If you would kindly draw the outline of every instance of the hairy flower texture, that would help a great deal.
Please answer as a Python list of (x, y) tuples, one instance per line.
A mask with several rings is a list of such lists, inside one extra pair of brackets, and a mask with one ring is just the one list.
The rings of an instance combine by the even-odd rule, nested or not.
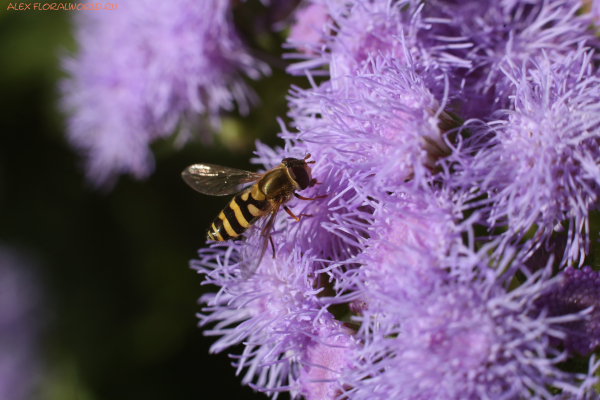
[[(396, 271), (387, 270), (379, 272), (377, 262), (363, 267), (379, 274), (379, 279), (372, 277), (364, 281), (375, 285), (364, 290), (371, 297), (361, 315), (354, 318), (362, 324), (355, 337), (361, 338), (362, 347), (358, 348), (355, 358), (359, 363), (344, 377), (347, 389), (343, 396), (350, 399), (554, 399), (548, 387), (560, 388), (566, 394), (581, 398), (591, 392), (591, 387), (597, 380), (592, 374), (598, 366), (592, 358), (589, 374), (573, 374), (561, 371), (557, 365), (566, 359), (566, 354), (553, 349), (549, 344), (551, 337), (562, 337), (562, 333), (552, 327), (559, 321), (538, 312), (534, 302), (548, 284), (549, 269), (537, 272), (518, 288), (507, 292), (486, 264), (485, 250), (477, 254), (464, 249), (445, 256), (441, 265), (466, 271), (473, 270), (482, 273), (478, 279), (466, 274), (443, 278), (430, 267), (431, 258), (426, 252), (414, 252), (412, 261), (397, 256), (390, 262), (396, 265)], [(395, 282), (404, 271), (413, 273), (409, 278), (415, 290), (392, 291), (394, 283), (386, 284), (384, 275)], [(420, 263), (422, 270), (418, 271), (413, 264)], [(582, 315), (571, 315), (566, 318), (577, 319)]]
[(600, 347), (600, 274), (587, 266), (581, 269), (576, 269), (569, 267), (559, 274), (560, 280), (548, 290), (538, 301), (538, 307), (547, 309), (549, 315), (558, 316), (586, 311), (590, 312), (586, 319), (574, 321), (560, 325), (557, 329), (562, 329), (566, 335), (562, 342), (567, 350), (573, 351), (585, 356)]
[[(289, 46), (299, 48), (301, 54), (289, 54), (288, 58), (298, 58), (302, 60), (287, 69), (293, 74), (304, 74), (308, 71), (315, 75), (330, 74), (332, 86), (342, 85), (345, 77), (371, 70), (371, 59), (381, 56), (406, 61), (409, 56), (418, 73), (426, 78), (427, 87), (436, 94), (444, 89), (444, 76), (449, 78), (448, 97), (464, 117), (480, 117), (489, 115), (493, 110), (507, 106), (511, 92), (511, 82), (500, 70), (507, 61), (519, 64), (530, 57), (540, 56), (544, 51), (552, 62), (560, 62), (564, 56), (586, 41), (597, 44), (589, 28), (591, 23), (590, 14), (580, 14), (581, 3), (575, 0), (467, 1), (438, 0), (423, 2), (409, 0), (391, 1), (385, 0), (332, 1), (317, 1), (320, 16), (324, 15), (323, 6), (327, 7), (330, 20), (323, 23), (321, 38), (317, 41), (311, 36), (309, 42), (313, 43), (310, 51), (306, 51), (308, 44), (295, 34)], [(322, 66), (328, 66), (329, 71), (321, 70)]]
[(406, 180), (412, 179), (416, 186), (428, 180), (439, 159), (451, 153), (439, 125), (450, 119), (437, 99), (427, 88), (412, 66), (393, 59), (378, 58), (372, 62), (372, 70), (347, 79), (343, 88), (334, 89), (331, 84), (307, 90), (296, 90), (291, 101), (291, 115), (295, 117), (295, 125), (302, 132), (298, 135), (284, 135), (284, 137), (309, 143), (308, 150), (318, 152), (335, 164), (335, 168), (357, 184), (368, 186), (373, 190), (394, 191)]
[(246, 53), (232, 26), (228, 0), (207, 0), (203, 1), (181, 0), (170, 2), (129, 0), (119, 4), (119, 12), (86, 11), (78, 13), (76, 37), (80, 48), (74, 58), (64, 60), (64, 66), (71, 77), (62, 83), (63, 97), (63, 108), (73, 113), (68, 120), (68, 136), (71, 143), (85, 156), (88, 179), (96, 185), (109, 184), (120, 174), (128, 173), (138, 178), (146, 177), (153, 170), (153, 158), (149, 145), (155, 139), (168, 136), (180, 125), (183, 141), (190, 127), (198, 120), (198, 114), (205, 114), (218, 126), (218, 113), (223, 110), (232, 110), (236, 101), (241, 112), (247, 111), (249, 98), (253, 96), (240, 77), (242, 73), (255, 79), (269, 70)]
[(463, 60), (472, 66), (468, 69), (454, 69), (454, 78), (462, 82), (462, 112), (464, 117), (486, 117), (494, 110), (508, 107), (509, 97), (512, 93), (512, 81), (500, 71), (507, 61), (519, 65), (530, 58), (542, 57), (543, 51), (551, 63), (561, 62), (564, 57), (586, 41), (597, 44), (590, 29), (591, 20), (589, 14), (580, 14), (582, 3), (577, 0), (523, 0), (491, 1), (469, 0), (465, 1), (445, 0), (426, 1), (421, 15), (424, 23), (430, 23), (431, 30), (420, 33), (439, 39), (438, 47), (442, 47), (445, 55)]
[[(204, 334), (222, 336), (210, 350), (216, 352), (243, 342), (247, 346), (236, 364), (239, 373), (243, 368), (249, 368), (242, 382), (274, 395), (280, 391), (290, 391), (292, 397), (302, 395), (309, 399), (334, 399), (353, 385), (344, 378), (358, 362), (356, 352), (362, 337), (349, 335), (349, 331), (327, 311), (328, 307), (346, 304), (355, 300), (367, 301), (369, 307), (374, 302), (362, 288), (386, 284), (387, 295), (402, 297), (401, 290), (413, 293), (417, 290), (429, 290), (433, 286), (414, 285), (414, 275), (448, 277), (447, 265), (441, 266), (444, 256), (459, 245), (464, 229), (454, 225), (456, 206), (441, 194), (416, 188), (412, 184), (392, 195), (372, 189), (366, 193), (336, 166), (343, 160), (343, 155), (329, 156), (316, 144), (289, 141), (286, 149), (271, 149), (259, 144), (257, 161), (268, 167), (278, 164), (286, 156), (301, 157), (311, 150), (316, 161), (312, 174), (322, 183), (316, 193), (329, 192), (329, 197), (322, 202), (290, 202), (295, 213), (311, 213), (313, 218), (303, 218), (299, 224), (283, 213), (278, 214), (273, 235), (277, 257), (272, 260), (269, 250), (254, 276), (246, 281), (241, 279), (238, 264), (243, 242), (218, 245), (200, 251), (200, 259), (191, 265), (206, 276), (205, 284), (213, 284), (221, 288), (217, 294), (207, 294), (200, 300), (207, 305), (200, 317), (202, 325), (216, 323), (215, 327)], [(398, 258), (406, 261), (406, 270), (390, 270)], [(383, 292), (378, 295), (378, 300), (385, 301)], [(422, 264), (426, 258), (431, 267)], [(363, 282), (371, 279), (378, 283)]]
[(317, 46), (320, 43), (328, 28), (329, 16), (327, 7), (321, 4), (308, 4), (307, 6), (299, 8), (295, 13), (295, 23), (291, 26), (288, 41), (292, 46), (302, 52), (311, 52), (311, 47)]
[(562, 262), (578, 260), (582, 263), (588, 248), (588, 211), (597, 202), (600, 180), (600, 169), (597, 162), (600, 156), (598, 145), (600, 138), (600, 80), (591, 74), (589, 53), (580, 51), (561, 64), (550, 64), (547, 59), (524, 63), (521, 69), (514, 67), (505, 73), (515, 84), (514, 110), (504, 110), (496, 115), (499, 119), (489, 123), (473, 135), (471, 143), (485, 143), (462, 167), (456, 167), (457, 173), (451, 178), (464, 188), (471, 188), (473, 196), (485, 196), (470, 204), (475, 207), (483, 206), (489, 228), (503, 227), (507, 230), (501, 234), (506, 243), (520, 241), (531, 227), (537, 230), (530, 245), (538, 246), (548, 240), (553, 231), (562, 229), (559, 224), (568, 225), (568, 239)]
[[(431, 44), (437, 41), (424, 34), (419, 36), (418, 32), (429, 30), (429, 25), (422, 23), (421, 2), (413, 0), (390, 1), (386, 0), (355, 0), (343, 2), (332, 0), (330, 1), (316, 1), (313, 9), (321, 15), (328, 15), (329, 19), (324, 19), (319, 40), (315, 41), (312, 36), (308, 43), (296, 35), (289, 40), (290, 47), (296, 47), (302, 54), (288, 54), (287, 58), (298, 58), (303, 60), (287, 68), (291, 74), (304, 74), (308, 71), (314, 75), (330, 75), (333, 87), (343, 86), (345, 82), (344, 78), (358, 74), (372, 72), (372, 61), (376, 58), (396, 59), (405, 64), (410, 59), (419, 73), (426, 77), (430, 89), (436, 93), (444, 90), (444, 74), (451, 73), (452, 68), (469, 68), (470, 64), (455, 57), (448, 57)], [(328, 71), (320, 68), (327, 65)]]
[(406, 61), (405, 50), (401, 39), (404, 35), (404, 41), (409, 49), (414, 48), (412, 29), (417, 29), (411, 26), (411, 12), (401, 11), (404, 7), (414, 12), (415, 6), (412, 1), (400, 1), (396, 2), (382, 1), (352, 1), (347, 6), (347, 11), (343, 14), (338, 11), (336, 21), (339, 27), (332, 38), (330, 46), (330, 60), (329, 65), (331, 79), (335, 82), (341, 78), (365, 71), (369, 71), (371, 66), (370, 59), (379, 56)]
[[(575, 24), (571, 35), (566, 26), (580, 20), (566, 1), (486, 2), (479, 10), (468, 0), (461, 21), (486, 28), (474, 38), (475, 28), (458, 26), (461, 3), (451, 15), (445, 2), (437, 1), (439, 11), (419, 1), (314, 1), (298, 15), (298, 27), (312, 27), (293, 38), (303, 61), (289, 68), (291, 73), (307, 73), (311, 88), (293, 88), (289, 100), (294, 133), (282, 126), (283, 149), (271, 149), (258, 143), (255, 161), (270, 169), (286, 157), (302, 158), (311, 153), (313, 173), (319, 184), (299, 194), (308, 197), (327, 194), (328, 198), (309, 201), (293, 200), (288, 204), (295, 214), (312, 214), (296, 222), (283, 212), (277, 216), (272, 238), (276, 248), (276, 258), (270, 258), (270, 248), (252, 278), (242, 281), (238, 265), (244, 242), (216, 243), (191, 264), (220, 290), (204, 296), (201, 324), (216, 324), (207, 334), (220, 336), (211, 350), (215, 352), (243, 342), (245, 351), (235, 359), (239, 374), (246, 367), (244, 382), (275, 397), (281, 391), (311, 399), (524, 399), (593, 398), (594, 374), (600, 364), (591, 356), (588, 375), (563, 372), (559, 365), (569, 355), (555, 344), (566, 338), (568, 324), (584, 322), (589, 310), (576, 310), (553, 314), (538, 307), (540, 297), (556, 283), (550, 277), (550, 236), (558, 223), (572, 221), (571, 235), (565, 246), (570, 255), (583, 245), (578, 233), (596, 196), (596, 176), (598, 108), (597, 78), (593, 78), (590, 57), (576, 38), (585, 39)], [(447, 138), (454, 122), (447, 111), (453, 101), (481, 101), (490, 91), (497, 95), (504, 85), (502, 103), (513, 107), (496, 115), (494, 123), (466, 124), (473, 134)], [(514, 246), (531, 226), (539, 227), (537, 241), (525, 250), (546, 249), (537, 261), (544, 265), (531, 272), (524, 265), (526, 255)], [(475, 250), (474, 223), (483, 223), (491, 229), (506, 224), (509, 230)], [(528, 50), (547, 55), (518, 69)], [(528, 278), (521, 286), (507, 288), (518, 269)], [(464, 89), (467, 79), (481, 79), (480, 86)], [(493, 100), (473, 107), (491, 111)], [(320, 74), (331, 78), (318, 84), (311, 77)], [(502, 62), (510, 70), (498, 75)], [(477, 97), (464, 98), (468, 89)]]
[[(377, 202), (371, 201), (373, 210), (354, 220), (358, 227), (351, 229), (351, 220), (337, 226), (333, 222), (328, 229), (335, 232), (359, 231), (360, 224), (368, 219), (372, 221), (366, 230), (365, 238), (361, 241), (360, 253), (346, 260), (340, 260), (327, 270), (335, 279), (335, 288), (339, 298), (327, 300), (333, 302), (340, 302), (358, 301), (370, 310), (377, 309), (379, 305), (419, 297), (419, 293), (428, 293), (435, 287), (436, 282), (457, 274), (465, 277), (471, 274), (471, 271), (456, 270), (446, 265), (443, 260), (450, 254), (461, 250), (462, 244), (462, 234), (472, 235), (469, 221), (460, 226), (455, 223), (460, 217), (456, 206), (442, 193), (429, 190), (412, 190), (409, 185), (405, 191)], [(332, 268), (338, 263), (346, 269)], [(354, 266), (361, 266), (357, 270), (350, 268)]]
[[(343, 155), (330, 152), (321, 144), (289, 140), (285, 149), (271, 149), (258, 144), (258, 160), (268, 167), (277, 164), (284, 156), (301, 157), (310, 151), (316, 161), (313, 174), (322, 183), (316, 193), (330, 193), (323, 203), (307, 201), (301, 211), (315, 215), (295, 223), (284, 212), (278, 215), (273, 237), (277, 248), (275, 260), (267, 253), (253, 278), (241, 280), (238, 263), (243, 242), (231, 242), (200, 250), (200, 259), (191, 265), (206, 276), (205, 284), (215, 284), (220, 290), (201, 299), (207, 305), (200, 316), (202, 325), (217, 324), (204, 334), (220, 336), (210, 351), (217, 352), (243, 342), (246, 347), (235, 363), (239, 372), (247, 368), (243, 382), (274, 396), (288, 390), (293, 398), (303, 395), (308, 399), (480, 399), (506, 399), (595, 398), (590, 387), (598, 381), (593, 375), (599, 365), (592, 356), (588, 374), (574, 374), (561, 371), (558, 365), (568, 356), (551, 345), (566, 336), (558, 327), (585, 318), (585, 312), (555, 316), (540, 312), (535, 302), (553, 282), (549, 280), (550, 267), (536, 271), (522, 286), (507, 292), (503, 273), (517, 254), (508, 248), (496, 270), (489, 267), (489, 245), (474, 253), (472, 225), (477, 215), (459, 224), (461, 206), (449, 191), (431, 187), (415, 187), (409, 180), (392, 192), (383, 192), (354, 180), (341, 169)], [(352, 336), (328, 310), (345, 304), (356, 314), (346, 327), (355, 327)], [(562, 389), (561, 397), (552, 397), (550, 387)], [(463, 236), (470, 237), (468, 247), (463, 244)], [(289, 203), (297, 208), (301, 201)]]
[(8, 247), (0, 245), (0, 398), (8, 400), (24, 400), (33, 398), (41, 373), (40, 346), (40, 331), (41, 325), (39, 316), (40, 296), (31, 268), (30, 261), (26, 260), (21, 254)]
[[(247, 368), (242, 382), (276, 397), (278, 392), (289, 391), (293, 399), (303, 394), (309, 399), (333, 399), (341, 389), (337, 383), (341, 372), (349, 363), (346, 359), (356, 344), (345, 328), (328, 312), (319, 299), (318, 276), (314, 272), (314, 259), (309, 250), (302, 255), (295, 248), (291, 253), (279, 246), (275, 260), (267, 254), (255, 275), (246, 281), (241, 278), (237, 268), (239, 245), (234, 243), (228, 246), (200, 250), (200, 260), (192, 262), (192, 267), (207, 275), (204, 284), (213, 284), (220, 287), (219, 292), (204, 295), (200, 301), (208, 305), (199, 316), (202, 325), (217, 323), (212, 329), (205, 331), (207, 335), (222, 336), (211, 346), (211, 352), (219, 352), (233, 345), (245, 343), (244, 353), (235, 357), (238, 373)], [(331, 397), (319, 397), (325, 394)]]

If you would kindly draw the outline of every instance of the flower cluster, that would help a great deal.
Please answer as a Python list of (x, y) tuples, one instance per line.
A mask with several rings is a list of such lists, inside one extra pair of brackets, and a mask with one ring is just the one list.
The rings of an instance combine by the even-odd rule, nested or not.
[[(258, 143), (255, 162), (270, 170), (284, 158), (312, 156), (312, 174), (319, 182), (300, 194), (315, 201), (292, 200), (287, 204), (296, 215), (309, 214), (296, 222), (283, 212), (276, 215), (270, 237), (272, 241), (253, 276), (242, 275), (248, 241), (217, 242), (201, 250), (191, 265), (219, 290), (203, 296), (199, 317), (207, 335), (219, 336), (210, 350), (217, 353), (243, 343), (243, 354), (233, 355), (238, 374), (243, 373), (242, 382), (276, 399), (282, 391), (308, 400), (349, 399), (590, 399), (598, 397), (598, 287), (598, 271), (582, 265), (591, 259), (590, 234), (600, 188), (600, 74), (594, 50), (599, 46), (594, 31), (597, 5), (573, 0), (306, 0), (296, 10), (288, 44), (289, 74), (307, 76), (308, 88), (292, 87), (288, 96), (291, 125), (280, 124), (285, 147), (273, 149)], [(146, 113), (152, 123), (194, 108), (188, 96), (173, 102), (152, 102), (164, 113)], [(587, 361), (587, 370), (574, 372), (566, 361), (577, 353)], [(172, 75), (158, 75), (155, 88), (173, 87)], [(173, 48), (171, 58), (187, 60), (188, 49)], [(195, 70), (189, 70), (183, 79), (197, 89)], [(214, 46), (228, 46), (227, 36), (215, 40)], [(246, 68), (257, 67), (249, 59)]]
[(236, 103), (242, 113), (246, 112), (253, 95), (242, 79), (242, 73), (255, 79), (269, 71), (267, 66), (252, 58), (244, 48), (232, 25), (228, 0), (212, 0), (200, 1), (180, 0), (166, 3), (158, 1), (146, 2), (131, 0), (119, 4), (118, 12), (83, 11), (76, 16), (76, 36), (81, 50), (74, 56), (64, 60), (64, 67), (70, 76), (62, 84), (63, 108), (71, 113), (68, 122), (68, 137), (73, 146), (85, 157), (88, 180), (97, 185), (110, 185), (119, 174), (128, 173), (138, 178), (146, 177), (153, 169), (153, 157), (148, 145), (155, 139), (171, 135), (177, 128), (180, 132), (179, 141), (185, 141), (191, 129), (204, 116), (217, 126), (219, 111), (232, 109)]
[[(591, 48), (595, 46), (590, 15), (581, 13), (578, 1), (455, 2), (451, 1), (331, 1), (314, 1), (299, 8), (288, 46), (298, 49), (289, 73), (309, 76), (310, 89), (292, 88), (289, 103), (294, 132), (282, 126), (285, 148), (271, 149), (259, 144), (256, 161), (271, 169), (284, 158), (311, 154), (316, 161), (312, 172), (321, 184), (301, 194), (307, 197), (328, 194), (325, 200), (290, 202), (297, 212), (313, 215), (297, 223), (281, 213), (272, 232), (277, 258), (264, 257), (255, 275), (244, 281), (238, 269), (244, 241), (216, 245), (200, 250), (201, 259), (191, 264), (221, 290), (203, 298), (202, 325), (216, 323), (207, 333), (221, 336), (211, 350), (218, 351), (243, 342), (246, 347), (237, 364), (239, 373), (246, 367), (243, 382), (276, 398), (280, 390), (309, 399), (497, 399), (594, 398), (598, 361), (589, 353), (598, 349), (596, 314), (588, 308), (598, 304), (595, 285), (552, 276), (553, 268), (582, 263), (589, 248), (589, 212), (597, 206), (600, 171), (597, 164), (600, 135), (599, 85)], [(575, 350), (589, 358), (588, 373), (573, 373), (562, 367)]]
[(547, 58), (533, 60), (520, 66), (511, 65), (505, 73), (514, 83), (513, 105), (509, 109), (497, 111), (483, 126), (474, 127), (474, 133), (465, 147), (480, 148), (470, 157), (462, 157), (453, 184), (471, 191), (473, 198), (487, 192), (486, 197), (473, 203), (484, 204), (486, 224), (490, 229), (501, 227), (507, 230), (500, 235), (509, 243), (523, 239), (530, 229), (535, 228), (535, 239), (529, 243), (534, 247), (550, 238), (559, 225), (564, 224), (568, 234), (567, 250), (561, 256), (570, 261), (583, 261), (589, 246), (587, 228), (589, 210), (594, 209), (600, 192), (600, 168), (597, 163), (600, 153), (597, 142), (600, 138), (600, 80), (593, 73), (590, 54), (581, 49), (564, 57), (562, 62), (551, 63)]

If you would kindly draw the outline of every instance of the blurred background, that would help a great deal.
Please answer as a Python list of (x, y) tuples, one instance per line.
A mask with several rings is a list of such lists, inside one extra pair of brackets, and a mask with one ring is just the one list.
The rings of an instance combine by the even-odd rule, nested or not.
[[(58, 110), (57, 82), (63, 75), (58, 57), (76, 51), (70, 23), (73, 11), (8, 11), (6, 3), (0, 9), (0, 384), (9, 389), (0, 392), (1, 400), (25, 399), (66, 400), (268, 398), (242, 385), (227, 354), (208, 355), (209, 347), (215, 338), (205, 338), (197, 325), (198, 299), (204, 290), (215, 289), (200, 285), (202, 278), (187, 266), (204, 244), (206, 229), (228, 199), (201, 195), (188, 188), (179, 175), (191, 163), (206, 162), (253, 170), (257, 168), (249, 163), (256, 138), (272, 146), (284, 144), (275, 135), (280, 131), (275, 117), (284, 117), (287, 109), (285, 95), (291, 83), (305, 87), (304, 79), (294, 79), (286, 75), (279, 57), (286, 32), (272, 33), (270, 26), (290, 14), (289, 6), (267, 10), (258, 0), (236, 4), (235, 23), (257, 57), (271, 64), (272, 76), (251, 84), (263, 102), (246, 117), (224, 116), (222, 133), (215, 136), (211, 146), (191, 141), (181, 150), (175, 150), (169, 140), (154, 142), (153, 149), (157, 161), (154, 174), (142, 183), (123, 176), (111, 192), (97, 191), (84, 181), (82, 159), (66, 144), (64, 116)], [(6, 320), (20, 322), (17, 330)]]

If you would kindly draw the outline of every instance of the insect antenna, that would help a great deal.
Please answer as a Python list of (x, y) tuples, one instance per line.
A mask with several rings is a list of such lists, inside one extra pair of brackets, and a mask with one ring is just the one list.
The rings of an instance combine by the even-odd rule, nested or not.
[(314, 161), (307, 161), (309, 162), (305, 161), (311, 157), (311, 154), (309, 153), (304, 157), (303, 162), (304, 160), (306, 164), (313, 164), (317, 161), (312, 160)]

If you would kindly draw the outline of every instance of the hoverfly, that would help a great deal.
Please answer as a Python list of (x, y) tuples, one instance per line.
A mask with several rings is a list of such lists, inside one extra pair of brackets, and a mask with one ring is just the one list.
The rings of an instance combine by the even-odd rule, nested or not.
[[(317, 184), (317, 180), (312, 178), (310, 165), (316, 161), (306, 161), (312, 155), (308, 154), (302, 159), (284, 158), (280, 165), (264, 173), (258, 173), (210, 164), (195, 164), (188, 167), (181, 173), (185, 182), (200, 193), (217, 196), (238, 193), (215, 219), (208, 231), (207, 240), (224, 241), (236, 238), (250, 228), (253, 230), (246, 236), (241, 256), (241, 269), (243, 278), (247, 280), (254, 272), (260, 263), (270, 240), (273, 251), (273, 258), (275, 258), (275, 248), (271, 236), (271, 231), (280, 206), (293, 218), (299, 222), (301, 217), (311, 217), (310, 213), (295, 216), (285, 204), (294, 196), (301, 200), (313, 200), (328, 197), (325, 195), (308, 198), (295, 193)], [(252, 186), (243, 188), (254, 181)]]

